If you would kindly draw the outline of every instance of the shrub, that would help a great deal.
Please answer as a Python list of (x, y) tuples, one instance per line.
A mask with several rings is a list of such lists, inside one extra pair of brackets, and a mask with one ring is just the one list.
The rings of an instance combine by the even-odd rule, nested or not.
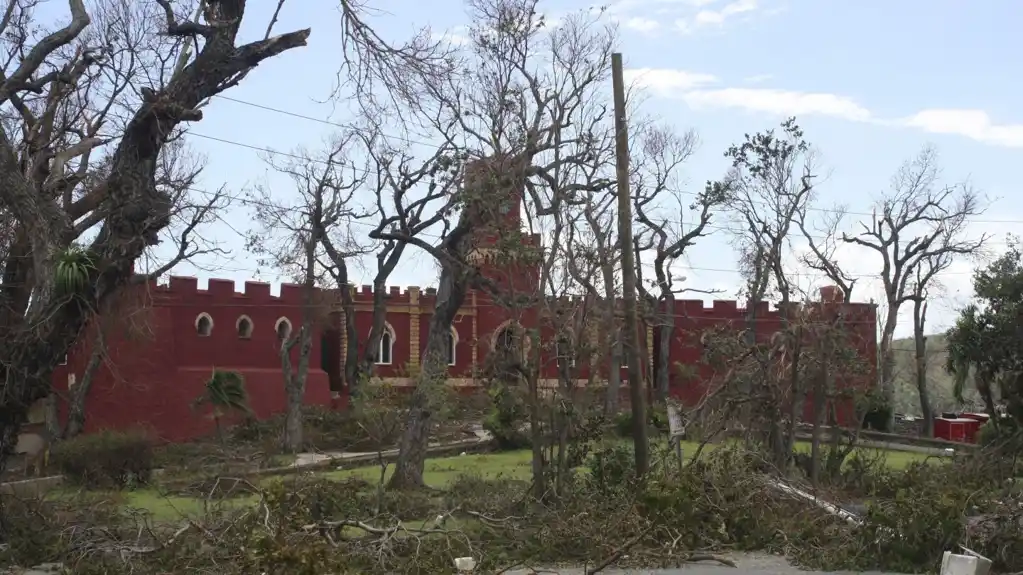
[(613, 445), (595, 451), (588, 461), (588, 467), (590, 471), (590, 478), (594, 487), (603, 492), (612, 492), (633, 484), (633, 480), (635, 476), (635, 460), (633, 450), (623, 445)]
[[(69, 573), (94, 574), (115, 574), (123, 571), (110, 569), (111, 563), (91, 546), (81, 545), (81, 540), (98, 532), (112, 538), (124, 535), (120, 529), (125, 523), (119, 504), (105, 494), (76, 493), (54, 498), (23, 498), (5, 495), (0, 506), (0, 518), (3, 528), (0, 550), (0, 566), (21, 565), (34, 565), (63, 561)], [(88, 569), (77, 562), (80, 556), (87, 556)], [(10, 572), (22, 573), (16, 568)], [(127, 537), (138, 535), (130, 532)], [(115, 562), (122, 563), (119, 557)]]
[(448, 487), (445, 502), (448, 509), (460, 508), (468, 509), (494, 517), (514, 515), (520, 512), (519, 505), (525, 500), (531, 485), (529, 481), (506, 478), (484, 478), (478, 475), (464, 474), (458, 476)]
[(952, 548), (962, 538), (963, 530), (962, 514), (966, 498), (958, 494), (949, 493), (937, 495), (930, 489), (904, 489), (899, 491), (893, 499), (880, 503), (869, 504), (864, 527), (856, 532), (860, 549), (870, 550), (870, 555), (860, 556), (844, 567), (851, 569), (877, 569), (900, 572), (914, 572), (933, 567), (944, 551)]
[(146, 434), (136, 431), (124, 432), (105, 431), (86, 435), (58, 443), (50, 454), (54, 464), (69, 481), (88, 488), (126, 488), (149, 482), (154, 466), (154, 450), (152, 442)]
[(892, 415), (892, 408), (885, 406), (875, 406), (867, 412), (863, 419), (863, 428), (865, 429), (883, 432), (892, 432), (888, 425)]
[(363, 480), (354, 478), (338, 481), (320, 477), (302, 475), (282, 480), (271, 482), (264, 492), (264, 496), (267, 508), (277, 517), (281, 525), (293, 528), (299, 528), (312, 520), (323, 520), (341, 517), (361, 517), (365, 509), (363, 495), (370, 490), (370, 484)]
[[(342, 412), (319, 406), (306, 406), (304, 410), (305, 441), (320, 450), (332, 449), (356, 451), (375, 451), (379, 448), (387, 449), (393, 445), (381, 445), (368, 434), (352, 411)], [(278, 415), (265, 420), (248, 420), (232, 429), (232, 436), (235, 441), (247, 443), (273, 444), (278, 442), (284, 423), (284, 415)]]
[[(647, 410), (647, 422), (651, 429), (658, 433), (669, 433), (670, 426), (666, 410), (660, 407), (654, 407)], [(633, 429), (633, 417), (631, 411), (619, 413), (614, 420), (615, 430), (618, 435), (622, 437), (631, 437)]]
[(524, 403), (515, 388), (501, 382), (497, 382), (489, 389), (492, 405), (483, 423), (483, 428), (493, 436), (498, 450), (516, 450), (531, 446), (528, 435), (520, 429), (526, 421)]
[(980, 428), (977, 439), (978, 444), (986, 448), (992, 448), (1007, 454), (1013, 454), (1023, 452), (1023, 433), (1017, 425), (1009, 418), (1005, 418), (1000, 423), (1000, 427), (995, 427), (994, 421), (990, 420)]

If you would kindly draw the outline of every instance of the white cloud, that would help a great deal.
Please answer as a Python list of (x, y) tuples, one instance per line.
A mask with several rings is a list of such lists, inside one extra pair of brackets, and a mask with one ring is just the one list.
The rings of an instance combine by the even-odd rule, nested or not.
[(720, 26), (727, 20), (735, 16), (754, 11), (758, 8), (758, 0), (735, 0), (717, 10), (705, 9), (698, 12), (693, 19), (693, 26)]
[(759, 75), (755, 75), (744, 78), (742, 82), (749, 84), (759, 84), (771, 80), (774, 76), (770, 74), (761, 74)]
[(994, 145), (1009, 147), (1023, 147), (1023, 124), (995, 125), (987, 113), (981, 110), (929, 109), (917, 113), (903, 121), (905, 125), (922, 129), (930, 133), (959, 135)]
[[(826, 92), (806, 92), (767, 88), (747, 88), (727, 87), (710, 89), (719, 81), (714, 75), (675, 69), (640, 68), (626, 71), (626, 79), (661, 97), (681, 99), (694, 109), (731, 108), (783, 116), (824, 116), (893, 127), (909, 127), (935, 134), (958, 135), (991, 145), (1018, 148), (1023, 147), (1023, 124), (996, 124), (985, 111), (972, 109), (927, 109), (901, 119), (878, 118), (868, 109), (851, 98)], [(767, 81), (771, 76), (745, 77), (744, 83), (758, 83)]]
[(649, 18), (639, 17), (633, 17), (626, 20), (623, 24), (626, 28), (642, 33), (651, 33), (657, 31), (660, 27), (660, 22)]
[(445, 42), (455, 47), (467, 46), (472, 41), (468, 35), (468, 28), (465, 26), (458, 26), (444, 32), (444, 33), (435, 39)]
[(717, 78), (711, 74), (696, 73), (673, 69), (638, 68), (625, 70), (624, 75), (627, 83), (633, 83), (641, 87), (648, 89), (658, 95), (667, 96), (679, 95), (680, 93), (711, 85), (717, 82)]
[(855, 121), (867, 121), (871, 119), (871, 112), (851, 99), (827, 93), (809, 93), (771, 89), (726, 88), (718, 90), (698, 90), (685, 93), (681, 96), (693, 108), (721, 107), (740, 108), (779, 115), (793, 115), (797, 116), (816, 115), (833, 116)]
[[(757, 0), (620, 0), (608, 6), (606, 12), (609, 17), (622, 22), (625, 27), (648, 33), (663, 27), (663, 23), (675, 18), (673, 28), (682, 33), (690, 33), (701, 27), (713, 26), (718, 27), (722, 25), (728, 20), (739, 15), (752, 12), (760, 7)], [(651, 13), (662, 17), (656, 19), (650, 18)]]

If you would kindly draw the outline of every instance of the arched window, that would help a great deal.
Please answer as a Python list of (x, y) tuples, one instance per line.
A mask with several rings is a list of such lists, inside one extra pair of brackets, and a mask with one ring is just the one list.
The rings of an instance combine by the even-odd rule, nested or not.
[(195, 326), (197, 334), (202, 337), (207, 337), (211, 335), (213, 327), (213, 321), (210, 315), (204, 312), (198, 315), (195, 321)]
[(512, 353), (516, 347), (516, 339), (513, 326), (507, 326), (496, 334), (494, 341), (494, 350), (497, 352)]
[(452, 366), (456, 365), (457, 356), (456, 353), (458, 341), (458, 335), (456, 330), (452, 327), (447, 336), (446, 343), (446, 354), (448, 365)]
[(236, 328), (239, 339), (240, 338), (246, 339), (251, 338), (253, 330), (253, 321), (246, 315), (241, 315), (236, 322)]
[(385, 323), (383, 335), (381, 335), (375, 363), (378, 365), (391, 365), (393, 360), (393, 349), (395, 338), (393, 327), (389, 323)]
[(291, 322), (285, 317), (280, 317), (275, 324), (275, 330), (278, 342), (283, 343), (291, 336), (292, 328)]

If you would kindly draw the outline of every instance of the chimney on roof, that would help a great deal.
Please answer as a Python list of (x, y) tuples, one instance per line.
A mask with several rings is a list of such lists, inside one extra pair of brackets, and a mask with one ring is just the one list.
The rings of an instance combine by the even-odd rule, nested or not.
[(820, 294), (820, 301), (824, 303), (842, 303), (844, 300), (844, 293), (839, 286), (829, 285), (820, 288), (819, 292)]

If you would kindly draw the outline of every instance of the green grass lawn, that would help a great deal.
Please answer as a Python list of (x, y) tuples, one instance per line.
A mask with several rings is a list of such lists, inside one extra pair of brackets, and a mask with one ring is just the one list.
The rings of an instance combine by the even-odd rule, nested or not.
[[(429, 487), (444, 488), (460, 476), (471, 474), (487, 479), (509, 478), (514, 479), (529, 479), (531, 471), (531, 450), (446, 457), (427, 460), (424, 471), (424, 481)], [(321, 475), (328, 478), (339, 479), (356, 477), (376, 484), (380, 476), (380, 466), (375, 466), (328, 472)], [(389, 478), (394, 466), (389, 464), (385, 478)]]
[[(446, 488), (461, 475), (475, 475), (487, 479), (503, 478), (528, 480), (531, 472), (531, 453), (529, 449), (509, 452), (465, 455), (430, 459), (426, 462), (424, 478), (427, 485), (440, 489)], [(204, 513), (204, 502), (199, 498), (161, 493), (156, 487), (106, 494), (113, 500), (122, 502), (125, 508), (142, 510), (151, 514), (155, 522), (174, 522), (186, 517), (195, 517)], [(379, 466), (368, 466), (353, 469), (321, 472), (319, 476), (330, 479), (360, 478), (374, 484), (379, 480)], [(901, 469), (913, 462), (926, 460), (926, 455), (911, 452), (883, 451), (887, 465), (894, 469)], [(251, 505), (256, 501), (252, 495), (217, 501), (214, 505), (237, 507)], [(684, 457), (688, 460), (698, 447), (697, 443), (683, 441)], [(52, 497), (71, 497), (76, 492), (70, 488), (52, 492)], [(264, 486), (272, 482), (288, 481), (288, 476), (267, 478), (261, 481)], [(799, 443), (797, 449), (805, 452), (810, 450), (809, 443)], [(721, 445), (709, 444), (704, 448), (704, 454), (712, 451)], [(389, 476), (394, 466), (388, 465), (385, 481)], [(864, 451), (879, 452), (864, 447)]]

